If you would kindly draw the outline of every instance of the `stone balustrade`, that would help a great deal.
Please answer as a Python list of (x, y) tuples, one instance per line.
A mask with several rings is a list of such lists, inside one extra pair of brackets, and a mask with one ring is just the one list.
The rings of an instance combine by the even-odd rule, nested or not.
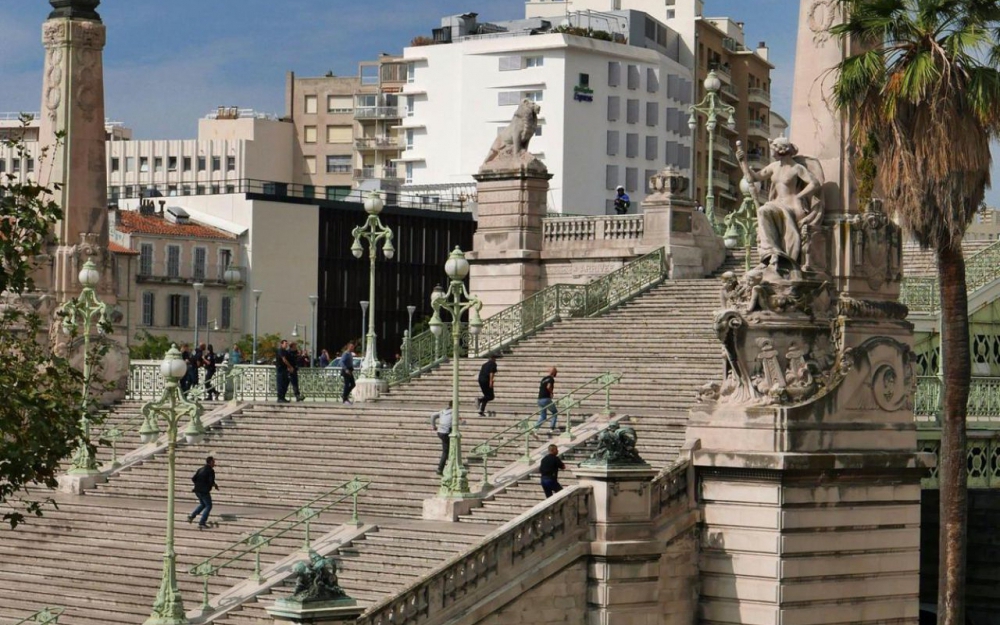
[(461, 600), (473, 598), (476, 590), (487, 587), (488, 582), (503, 579), (512, 580), (535, 569), (543, 554), (585, 541), (590, 521), (588, 511), (592, 494), (591, 488), (578, 485), (566, 489), (503, 526), (470, 550), (454, 558), (390, 599), (374, 606), (356, 621), (356, 625), (416, 625), (429, 621), (443, 622), (462, 610)]
[(688, 460), (682, 459), (669, 466), (651, 481), (652, 495), (650, 502), (650, 519), (656, 519), (682, 502), (687, 501), (689, 496), (688, 485), (688, 476), (690, 465)]
[(642, 240), (644, 220), (643, 215), (623, 215), (619, 216), (571, 217), (548, 218), (543, 220), (543, 249), (554, 251), (559, 248), (568, 247), (580, 242), (608, 241), (625, 241), (634, 243)]

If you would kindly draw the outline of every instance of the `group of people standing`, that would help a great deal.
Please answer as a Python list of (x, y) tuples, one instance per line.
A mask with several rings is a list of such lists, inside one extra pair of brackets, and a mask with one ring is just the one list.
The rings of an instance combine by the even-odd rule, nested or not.
[(205, 374), (204, 380), (205, 398), (209, 402), (218, 399), (220, 394), (213, 381), (218, 365), (224, 363), (225, 357), (215, 352), (213, 345), (201, 342), (192, 352), (188, 344), (183, 344), (181, 357), (187, 366), (187, 372), (181, 379), (179, 384), (183, 394), (187, 394), (191, 390), (199, 385), (200, 370), (204, 368)]
[[(310, 363), (308, 355), (299, 352), (298, 345), (295, 341), (282, 340), (279, 344), (275, 360), (278, 403), (291, 403), (287, 396), (290, 388), (296, 401), (303, 401), (306, 397), (300, 392), (299, 381), (299, 369), (304, 366), (309, 367)], [(353, 404), (350, 398), (352, 392), (356, 385), (354, 375), (355, 363), (353, 351), (355, 343), (351, 342), (347, 344), (339, 359), (340, 365), (340, 373), (343, 380), (342, 402), (347, 405)], [(323, 349), (317, 364), (321, 369), (331, 365), (328, 351)]]

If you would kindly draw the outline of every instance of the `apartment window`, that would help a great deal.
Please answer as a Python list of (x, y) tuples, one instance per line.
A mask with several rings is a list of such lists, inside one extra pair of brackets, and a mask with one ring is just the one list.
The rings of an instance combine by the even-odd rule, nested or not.
[(407, 63), (407, 83), (411, 83), (415, 82), (415, 75), (416, 63)]
[(155, 173), (163, 173), (163, 157), (154, 157), (154, 169)]
[(406, 116), (411, 118), (414, 114), (414, 109), (415, 97), (409, 94), (406, 98)]
[(588, 73), (580, 73), (578, 76), (578, 81), (577, 86), (584, 88), (589, 88), (590, 84), (590, 77)]
[(227, 172), (236, 172), (236, 158), (233, 156), (228, 156), (226, 160), (226, 166)]
[(190, 172), (192, 169), (192, 161), (191, 157), (182, 157), (182, 172)]
[(652, 93), (657, 93), (659, 89), (659, 81), (656, 70), (653, 68), (647, 68), (646, 73), (647, 92)]
[(168, 157), (168, 164), (167, 162), (169, 172), (177, 172), (178, 161), (177, 157)]
[(232, 250), (226, 249), (221, 249), (218, 251), (219, 261), (219, 266), (220, 278), (222, 278), (224, 272), (232, 265)]
[(187, 196), (191, 195), (191, 186), (186, 184), (182, 185), (181, 186), (181, 195), (183, 196)]
[(139, 173), (149, 173), (149, 161), (148, 157), (139, 157)]
[(306, 95), (304, 99), (305, 114), (316, 114), (318, 111), (318, 100), (316, 95)]
[(498, 93), (498, 106), (515, 106), (521, 103), (521, 93), (517, 91), (502, 91)]
[(199, 281), (204, 281), (206, 276), (207, 262), (207, 250), (203, 247), (196, 247), (194, 250), (194, 257), (193, 278)]
[(196, 311), (196, 322), (199, 328), (207, 327), (208, 319), (208, 297), (205, 295), (200, 295), (197, 300)]
[(630, 90), (637, 90), (640, 86), (640, 74), (639, 67), (635, 65), (628, 65), (627, 70), (627, 88)]
[(142, 243), (140, 246), (139, 271), (139, 275), (146, 276), (152, 275), (153, 267), (153, 245), (149, 243)]
[(220, 325), (220, 329), (230, 329), (232, 318), (232, 299), (228, 296), (223, 296), (221, 302)]
[(618, 165), (606, 165), (606, 189), (613, 190), (618, 186)]
[(316, 187), (313, 185), (303, 185), (303, 198), (311, 199), (315, 197), (315, 191)]
[(327, 173), (350, 173), (352, 166), (351, 159), (353, 158), (349, 155), (328, 155), (326, 158), (326, 169)]
[(327, 143), (349, 144), (353, 139), (353, 128), (350, 126), (327, 126), (326, 131), (326, 139)]
[(154, 313), (155, 309), (154, 303), (155, 303), (154, 293), (150, 292), (144, 292), (142, 295), (142, 324), (148, 327), (154, 325), (155, 319)]
[(638, 156), (639, 135), (634, 133), (626, 133), (626, 158), (634, 158)]
[(211, 162), (212, 172), (216, 172), (221, 170), (221, 158), (222, 157), (218, 156), (211, 157)]
[(33, 173), (35, 168), (35, 159), (31, 157), (26, 157), (26, 173)]
[(135, 170), (135, 157), (125, 157), (125, 172), (131, 172)]
[(633, 167), (627, 167), (625, 170), (625, 187), (627, 192), (632, 193), (638, 190), (638, 169)]
[(196, 195), (202, 196), (201, 195), (206, 195), (206, 187), (203, 185), (196, 185), (195, 190)]
[(316, 156), (305, 156), (305, 169), (308, 174), (316, 174), (317, 170), (316, 161)]
[(608, 96), (608, 107), (607, 120), (612, 122), (620, 120), (620, 104), (621, 100), (619, 96)]
[(543, 102), (543, 91), (539, 90), (535, 90), (531, 91), (524, 92), (523, 97), (533, 102)]
[(405, 165), (405, 183), (409, 184), (413, 183), (413, 172), (414, 168), (412, 162), (406, 162)]
[(406, 129), (406, 149), (411, 151), (414, 147), (414, 137), (415, 133), (413, 129)]
[(221, 186), (217, 183), (215, 183), (210, 185), (210, 194), (220, 194), (221, 190)]
[(499, 58), (499, 71), (505, 71), (520, 70), (522, 67), (522, 57), (518, 56), (504, 56)]
[(612, 61), (608, 63), (608, 86), (613, 87), (618, 87), (621, 83), (621, 63), (616, 61)]
[(21, 159), (16, 157), (11, 160), (12, 169), (11, 169), (12, 173), (20, 173), (21, 169)]
[(352, 96), (346, 96), (330, 95), (327, 99), (327, 109), (329, 113), (343, 114), (352, 112), (353, 106), (353, 100)]
[(657, 102), (646, 102), (646, 126), (654, 127), (658, 125), (658, 114), (659, 106)]
[(6, 170), (6, 159), (0, 158), (0, 173), (4, 173)]
[(207, 162), (206, 157), (200, 155), (197, 159), (198, 172), (202, 172), (206, 171), (207, 166)]
[[(120, 168), (120, 157), (111, 157), (111, 173), (115, 173), (119, 172)], [(0, 165), (0, 172), (4, 171), (2, 165)]]
[(544, 56), (530, 56), (524, 58), (524, 67), (529, 68), (538, 67), (542, 67), (544, 64)]
[(542, 125), (538, 125), (535, 129), (534, 134), (535, 137), (539, 137), (542, 136), (543, 132), (543, 127)]
[(639, 117), (639, 100), (635, 99), (627, 99), (626, 114), (626, 122), (629, 124), (634, 124), (638, 123)]
[(167, 248), (167, 275), (171, 278), (176, 278), (180, 277), (180, 247), (175, 245), (169, 245)]
[(655, 136), (647, 136), (645, 139), (645, 156), (646, 160), (655, 160), (658, 156), (658, 138)]
[(178, 186), (175, 184), (171, 184), (167, 186), (167, 195), (173, 197), (173, 196), (177, 196), (178, 190)]
[(190, 296), (186, 295), (172, 294), (168, 300), (168, 325), (171, 327), (189, 327), (190, 323), (189, 315), (190, 305)]
[(619, 135), (619, 131), (615, 130), (608, 130), (606, 139), (607, 143), (606, 152), (608, 156), (614, 156), (618, 154), (620, 140)]
[(317, 139), (318, 135), (316, 126), (304, 126), (304, 142), (308, 144), (312, 144), (317, 143)]
[(225, 187), (225, 192), (228, 194), (232, 194), (236, 193), (236, 186), (232, 184), (227, 184)]

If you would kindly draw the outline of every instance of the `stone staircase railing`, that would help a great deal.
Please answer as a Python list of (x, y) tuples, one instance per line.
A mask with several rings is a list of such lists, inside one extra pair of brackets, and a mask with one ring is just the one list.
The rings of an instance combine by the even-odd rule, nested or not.
[[(637, 296), (662, 282), (668, 275), (669, 265), (666, 250), (661, 247), (586, 285), (555, 284), (484, 320), (481, 330), (476, 337), (464, 332), (462, 342), (470, 356), (482, 356), (511, 345), (563, 318), (573, 317), (596, 316)], [(396, 366), (388, 378), (389, 386), (408, 381), (437, 366), (451, 356), (451, 342), (441, 340), (428, 330), (411, 338), (404, 361), (409, 363), (405, 371)], [(440, 336), (450, 335), (446, 328)]]
[[(301, 526), (305, 529), (303, 551), (308, 554), (311, 548), (310, 523), (340, 503), (350, 500), (352, 508), (351, 526), (359, 527), (358, 500), (361, 493), (366, 492), (371, 485), (371, 481), (356, 477), (339, 485), (280, 518), (253, 532), (245, 538), (226, 547), (189, 569), (188, 573), (202, 578), (203, 584), (203, 597), (202, 608), (203, 614), (211, 611), (209, 584), (211, 578), (222, 570), (252, 556), (254, 560), (254, 569), (250, 579), (258, 583), (263, 581), (261, 562), (261, 550), (276, 540)], [(325, 501), (338, 493), (340, 496), (329, 501)]]
[[(966, 270), (967, 290), (969, 295), (1000, 278), (1000, 240), (966, 259)], [(911, 311), (935, 313), (940, 311), (939, 291), (937, 277), (913, 277), (904, 279), (899, 300), (908, 306)]]
[(58, 621), (60, 615), (64, 612), (64, 608), (60, 607), (46, 607), (29, 616), (17, 621), (12, 625), (26, 625), (30, 624), (39, 625), (55, 625)]
[(666, 468), (651, 481), (652, 495), (650, 502), (650, 518), (655, 519), (672, 509), (679, 502), (689, 497), (688, 484), (688, 473), (690, 466), (688, 459), (680, 459), (672, 465)]
[(475, 591), (481, 591), (489, 584), (501, 580), (510, 581), (537, 568), (545, 553), (585, 541), (589, 525), (588, 507), (592, 493), (590, 487), (577, 485), (568, 488), (541, 503), (503, 526), (468, 551), (452, 559), (395, 595), (373, 606), (356, 621), (356, 625), (416, 625), (430, 621), (444, 622), (448, 615), (461, 609), (459, 603), (471, 598)]
[(623, 215), (621, 216), (572, 217), (547, 218), (542, 221), (544, 246), (548, 249), (567, 243), (594, 241), (642, 241), (644, 225), (644, 215)]
[[(967, 411), (967, 422), (977, 428), (993, 428), (1000, 429), (1000, 377), (972, 377)], [(941, 380), (935, 376), (919, 376), (914, 401), (914, 415), (919, 426), (930, 428), (940, 427), (941, 402), (943, 398)]]

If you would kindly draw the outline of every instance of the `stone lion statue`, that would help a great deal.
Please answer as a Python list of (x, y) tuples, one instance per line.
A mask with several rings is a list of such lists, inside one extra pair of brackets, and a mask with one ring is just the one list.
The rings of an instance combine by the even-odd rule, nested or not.
[(496, 137), (483, 164), (483, 168), (502, 168), (508, 166), (528, 165), (538, 161), (528, 152), (528, 146), (538, 127), (538, 115), (540, 111), (540, 106), (529, 99), (523, 99), (510, 123)]

